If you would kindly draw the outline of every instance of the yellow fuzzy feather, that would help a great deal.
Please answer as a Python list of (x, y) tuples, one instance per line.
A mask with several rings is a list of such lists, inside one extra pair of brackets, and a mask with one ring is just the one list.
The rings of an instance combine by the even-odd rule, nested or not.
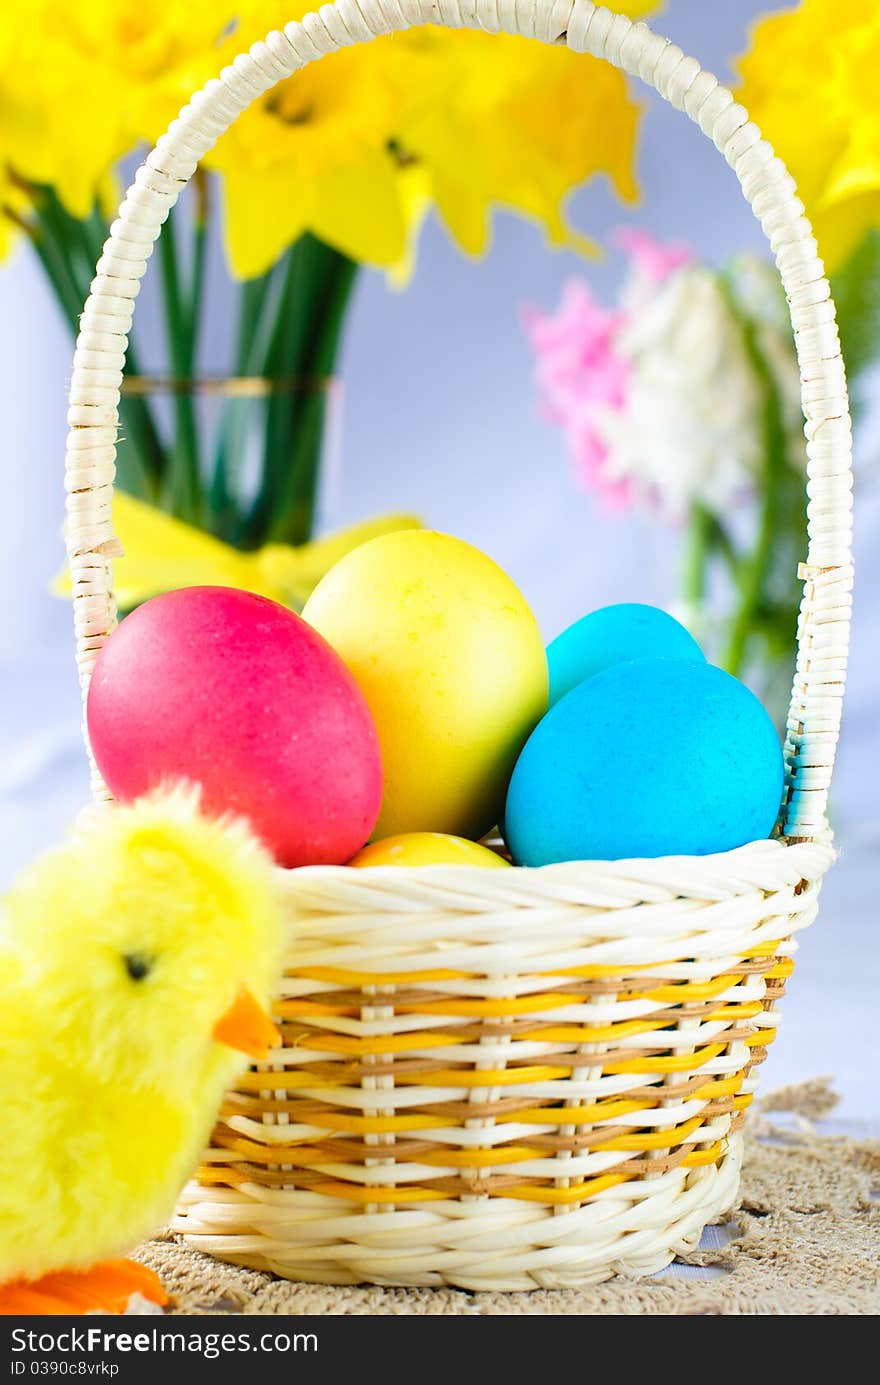
[(0, 921), (0, 1283), (81, 1267), (128, 1250), (163, 1223), (207, 1141), (223, 1092), (248, 1060), (211, 1037), (213, 1028), (245, 984), (262, 1004), (267, 1001), (280, 952), (280, 920), (269, 861), (244, 824), (204, 819), (195, 792), (178, 788), (102, 814), (80, 827), (70, 842), (32, 865), (3, 902)]

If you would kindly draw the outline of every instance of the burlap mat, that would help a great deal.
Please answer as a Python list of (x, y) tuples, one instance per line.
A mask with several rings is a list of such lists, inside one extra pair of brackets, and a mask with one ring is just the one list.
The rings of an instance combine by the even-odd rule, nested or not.
[[(451, 1289), (398, 1289), (301, 1285), (224, 1264), (189, 1249), (172, 1238), (159, 1238), (142, 1247), (137, 1257), (158, 1271), (175, 1301), (174, 1313), (194, 1315), (225, 1313), (256, 1315), (497, 1315), (520, 1314), (561, 1315), (814, 1315), (871, 1315), (880, 1313), (880, 1141), (817, 1135), (809, 1122), (827, 1115), (836, 1102), (827, 1078), (778, 1091), (763, 1099), (749, 1125), (741, 1208), (734, 1219), (735, 1239), (722, 1250), (696, 1252), (684, 1263), (714, 1267), (722, 1273), (709, 1281), (656, 1277), (636, 1282), (616, 1280), (578, 1290), (475, 1294)], [(770, 1117), (772, 1112), (791, 1112), (784, 1124)]]

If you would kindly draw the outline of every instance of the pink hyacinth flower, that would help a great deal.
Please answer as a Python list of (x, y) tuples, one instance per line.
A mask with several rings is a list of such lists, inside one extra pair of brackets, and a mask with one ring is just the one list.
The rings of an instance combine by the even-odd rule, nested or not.
[(625, 314), (607, 309), (597, 302), (585, 281), (571, 280), (565, 286), (557, 312), (546, 315), (533, 308), (524, 311), (524, 323), (536, 356), (536, 379), (541, 415), (563, 431), (578, 474), (584, 484), (601, 492), (608, 503), (616, 507), (626, 502), (626, 486), (605, 481), (602, 470), (608, 454), (597, 425), (599, 413), (607, 409), (621, 409), (625, 405), (629, 372), (628, 363), (615, 347), (615, 335), (625, 323)]
[(619, 227), (612, 231), (610, 239), (613, 246), (629, 255), (632, 270), (656, 284), (662, 283), (677, 270), (694, 262), (695, 256), (689, 248), (680, 243), (664, 243), (647, 231), (633, 227)]
[(633, 488), (628, 480), (608, 476), (608, 451), (603, 424), (613, 412), (623, 413), (627, 410), (632, 373), (631, 364), (620, 343), (640, 304), (639, 285), (656, 287), (695, 258), (684, 245), (665, 245), (648, 232), (635, 228), (620, 228), (612, 233), (612, 243), (630, 257), (629, 283), (618, 308), (610, 310), (597, 301), (585, 280), (570, 280), (566, 284), (557, 310), (547, 315), (532, 307), (523, 312), (523, 321), (536, 359), (535, 372), (540, 412), (546, 420), (561, 429), (577, 475), (584, 485), (600, 493), (608, 508), (619, 508), (633, 501)]

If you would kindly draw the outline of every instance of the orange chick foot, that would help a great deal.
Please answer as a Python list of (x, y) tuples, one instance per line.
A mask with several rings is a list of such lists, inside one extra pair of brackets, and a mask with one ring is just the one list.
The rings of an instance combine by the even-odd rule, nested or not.
[(32, 1282), (19, 1281), (0, 1287), (0, 1315), (80, 1315), (92, 1312), (124, 1313), (133, 1295), (138, 1294), (163, 1308), (169, 1301), (156, 1274), (138, 1262), (122, 1259), (104, 1261), (86, 1271), (67, 1271), (54, 1273)]

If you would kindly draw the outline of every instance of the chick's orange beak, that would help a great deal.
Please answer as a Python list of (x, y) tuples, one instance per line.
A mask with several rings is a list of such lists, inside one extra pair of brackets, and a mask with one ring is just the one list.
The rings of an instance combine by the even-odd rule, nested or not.
[(212, 1038), (257, 1060), (265, 1060), (269, 1050), (281, 1043), (281, 1034), (247, 987), (242, 986), (233, 1003), (214, 1026)]

